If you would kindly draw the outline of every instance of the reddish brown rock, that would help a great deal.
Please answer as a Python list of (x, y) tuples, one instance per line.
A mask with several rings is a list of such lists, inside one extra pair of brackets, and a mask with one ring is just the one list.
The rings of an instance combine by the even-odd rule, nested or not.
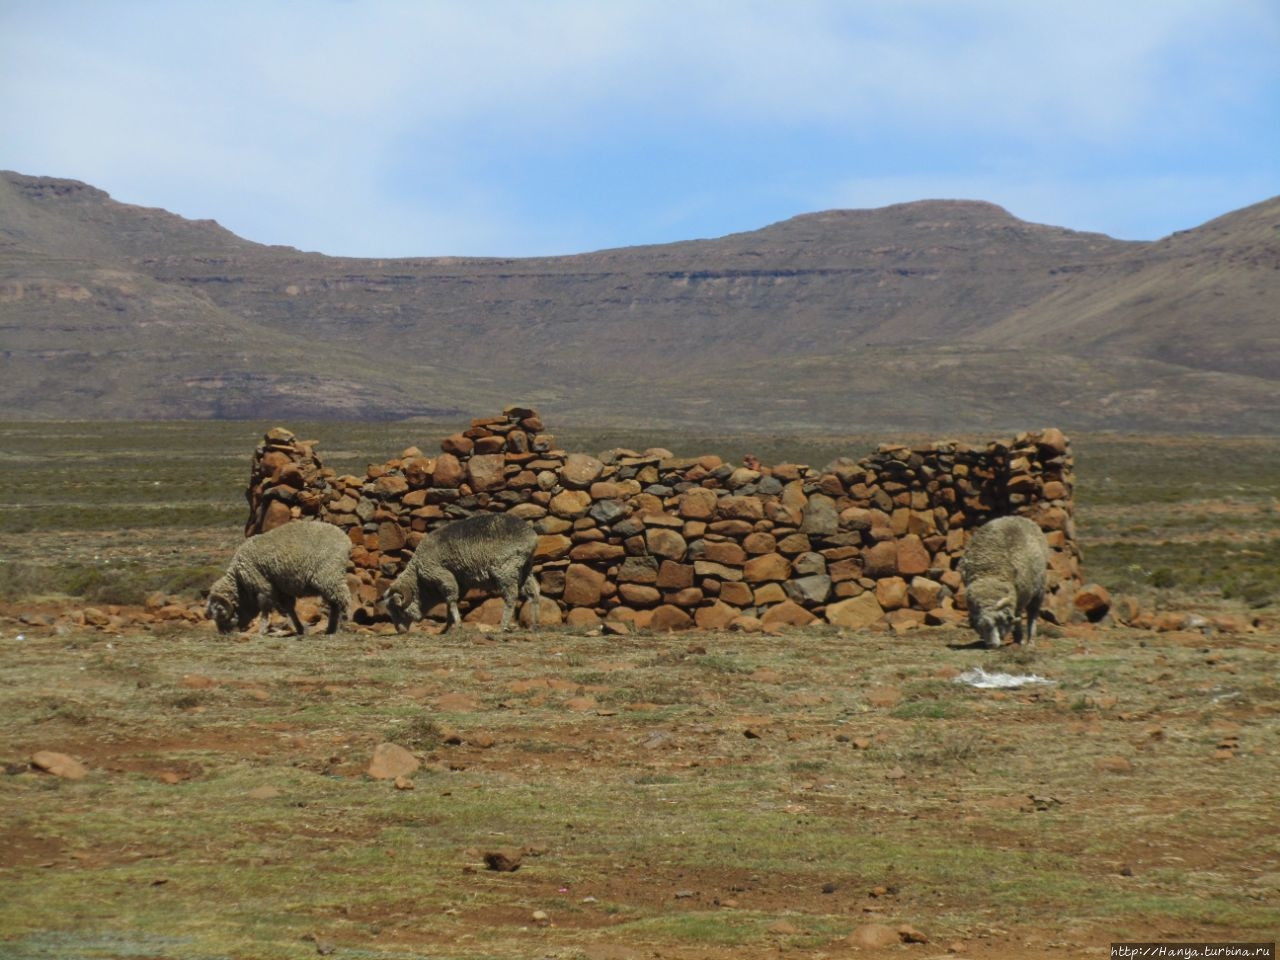
[(827, 573), (834, 583), (856, 580), (862, 577), (864, 573), (861, 556), (834, 561), (828, 564)]
[(773, 581), (761, 584), (754, 589), (754, 602), (758, 605), (770, 605), (786, 601), (788, 598), (781, 582)]
[(444, 438), (441, 442), (441, 449), (447, 454), (456, 458), (469, 456), (474, 451), (474, 441), (460, 432)]
[(589, 455), (580, 453), (573, 453), (568, 456), (560, 470), (560, 478), (565, 486), (576, 489), (585, 490), (601, 477), (605, 466), (601, 461)]
[(846, 937), (846, 941), (849, 945), (861, 949), (875, 950), (899, 944), (901, 940), (899, 933), (894, 928), (878, 923), (865, 923), (856, 928)]
[(618, 597), (626, 604), (633, 607), (647, 607), (656, 606), (663, 598), (662, 592), (654, 587), (642, 584), (630, 583), (620, 583), (618, 587)]
[(660, 632), (689, 629), (694, 626), (694, 622), (687, 612), (673, 605), (665, 604), (655, 609), (649, 624), (650, 629)]
[(718, 630), (727, 629), (734, 620), (741, 616), (741, 610), (718, 600), (698, 608), (695, 612), (695, 624), (699, 629), (710, 630)]
[(599, 616), (591, 608), (583, 607), (576, 607), (569, 610), (564, 619), (565, 624), (570, 627), (591, 628), (600, 626), (602, 622)]
[(1091, 583), (1083, 587), (1077, 592), (1073, 602), (1076, 609), (1080, 611), (1090, 622), (1097, 622), (1105, 618), (1111, 608), (1112, 603), (1110, 593), (1105, 587), (1095, 583)]
[(1039, 435), (1038, 446), (1044, 450), (1054, 455), (1060, 455), (1066, 452), (1068, 445), (1067, 440), (1062, 431), (1056, 428), (1047, 428)]
[(474, 607), (464, 616), (464, 622), (484, 624), (490, 626), (497, 626), (501, 621), (505, 605), (503, 599), (499, 597), (489, 597)]
[(651, 527), (645, 531), (645, 541), (649, 553), (660, 558), (676, 561), (683, 559), (687, 550), (687, 544), (682, 535), (674, 530), (658, 527)]
[(1046, 500), (1052, 501), (1065, 499), (1068, 495), (1067, 487), (1063, 482), (1054, 480), (1046, 482), (1043, 486), (1041, 495)]
[[(688, 610), (697, 608), (708, 594), (698, 587), (688, 587), (677, 591), (668, 591), (663, 594), (664, 601)], [(708, 588), (708, 593), (715, 594), (710, 581), (703, 585)]]
[(931, 558), (929, 552), (924, 546), (919, 536), (912, 534), (908, 534), (896, 542), (895, 549), (896, 553), (895, 560), (898, 574), (904, 577), (913, 577), (927, 572), (930, 568)]
[(666, 590), (678, 590), (692, 586), (694, 582), (694, 566), (669, 560), (663, 560), (660, 565), (655, 583), (657, 587)]
[(42, 750), (33, 754), (31, 758), (31, 766), (62, 779), (79, 780), (87, 776), (88, 768), (74, 758), (64, 753), (54, 751)]
[(705, 560), (696, 560), (694, 564), (695, 577), (708, 578), (720, 581), (740, 581), (743, 577), (743, 573), (740, 568)]
[(373, 779), (382, 780), (393, 780), (398, 777), (411, 775), (421, 766), (420, 761), (404, 748), (393, 743), (385, 742), (375, 747), (372, 759), (366, 771), (366, 775)]
[(405, 477), (411, 488), (417, 489), (430, 486), (432, 482), (432, 474), (434, 467), (434, 461), (420, 456), (404, 460), (402, 467)]
[(719, 599), (724, 602), (740, 608), (751, 605), (753, 601), (753, 592), (751, 587), (744, 582), (736, 581), (729, 581), (721, 584)]
[(800, 533), (793, 533), (779, 539), (777, 547), (778, 552), (787, 556), (795, 556), (802, 553), (810, 552), (812, 548), (812, 543), (807, 535)]
[(875, 580), (884, 577), (897, 575), (898, 550), (895, 542), (891, 540), (885, 540), (875, 544), (866, 551), (863, 560), (864, 575)]
[(716, 513), (719, 519), (755, 521), (764, 519), (764, 510), (762, 502), (759, 498), (751, 496), (726, 496), (718, 499)]
[(477, 491), (495, 491), (503, 488), (506, 482), (505, 471), (506, 464), (503, 454), (482, 454), (474, 456), (468, 461), (467, 468), (472, 488)]
[(788, 626), (804, 626), (816, 621), (817, 617), (798, 604), (790, 600), (784, 601), (768, 608), (760, 618), (766, 627)]
[(749, 583), (760, 583), (768, 581), (784, 581), (791, 575), (791, 564), (787, 559), (779, 554), (765, 554), (753, 558), (747, 561), (743, 568), (743, 578)]
[(680, 496), (678, 511), (681, 517), (688, 519), (701, 520), (709, 520), (716, 516), (717, 510), (718, 497), (714, 491), (700, 487), (689, 490)]
[(379, 525), (377, 533), (377, 545), (379, 550), (384, 552), (404, 549), (406, 542), (406, 530), (397, 523), (391, 522), (384, 522)]
[(402, 475), (393, 473), (387, 473), (375, 479), (371, 485), (373, 496), (382, 500), (399, 498), (409, 490), (408, 480)]
[(777, 552), (777, 539), (772, 534), (765, 532), (753, 532), (746, 536), (741, 543), (745, 552), (752, 555), (756, 555)]
[(570, 565), (565, 575), (565, 585), (562, 597), (565, 603), (571, 606), (582, 606), (593, 607), (598, 605), (604, 594), (606, 579), (604, 574), (587, 565), (575, 563)]
[(446, 451), (436, 459), (433, 474), (433, 483), (435, 487), (449, 489), (456, 489), (466, 480), (466, 469), (456, 456)]
[(266, 532), (288, 523), (294, 518), (289, 505), (280, 500), (273, 500), (268, 503), (263, 516), (260, 532)]
[(747, 561), (747, 553), (738, 543), (731, 541), (706, 541), (703, 546), (702, 559), (713, 562), (733, 566), (741, 566)]
[(568, 537), (561, 534), (548, 534), (538, 537), (534, 552), (534, 561), (539, 563), (551, 560), (561, 559), (568, 556), (574, 542)]
[(583, 490), (566, 490), (552, 497), (548, 506), (551, 513), (559, 517), (567, 519), (576, 519), (586, 515), (592, 504), (589, 493)]
[(865, 508), (855, 506), (844, 509), (839, 515), (839, 525), (841, 529), (853, 531), (870, 531), (872, 524), (871, 511)]
[(627, 551), (621, 546), (600, 541), (579, 544), (570, 551), (570, 558), (578, 562), (599, 563), (610, 563), (622, 559)]
[(945, 590), (940, 583), (922, 576), (916, 576), (910, 582), (908, 593), (913, 605), (922, 610), (932, 610), (937, 606)]
[(825, 616), (828, 622), (849, 629), (865, 629), (881, 619), (884, 612), (873, 593), (869, 592), (857, 596), (828, 604), (825, 609)]

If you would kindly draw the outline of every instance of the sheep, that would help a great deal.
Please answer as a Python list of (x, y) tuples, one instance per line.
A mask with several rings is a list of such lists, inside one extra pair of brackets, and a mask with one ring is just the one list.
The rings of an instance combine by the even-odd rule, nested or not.
[(457, 603), (460, 595), (471, 587), (497, 589), (505, 602), (499, 629), (507, 630), (519, 595), (532, 602), (531, 617), (533, 627), (538, 627), (540, 596), (539, 584), (532, 571), (537, 536), (530, 525), (521, 519), (505, 514), (479, 514), (452, 522), (423, 538), (410, 561), (384, 594), (384, 605), (398, 632), (405, 633), (435, 603), (442, 599), (447, 605), (446, 632), (461, 621)]
[(295, 601), (299, 596), (318, 595), (328, 604), (327, 634), (334, 634), (348, 615), (352, 602), (346, 578), (350, 541), (346, 534), (336, 526), (321, 521), (295, 521), (249, 538), (237, 548), (225, 573), (210, 588), (206, 612), (223, 634), (245, 629), (261, 614), (261, 634), (267, 633), (272, 609), (278, 609), (287, 615), (298, 635), (303, 635), (305, 630), (295, 611)]
[(1021, 615), (1026, 614), (1026, 643), (1029, 647), (1034, 641), (1036, 623), (1044, 598), (1049, 549), (1044, 534), (1036, 523), (1026, 517), (1006, 516), (992, 520), (973, 532), (960, 566), (965, 587), (970, 624), (989, 647), (999, 647), (1012, 631), (1015, 642), (1022, 642)]

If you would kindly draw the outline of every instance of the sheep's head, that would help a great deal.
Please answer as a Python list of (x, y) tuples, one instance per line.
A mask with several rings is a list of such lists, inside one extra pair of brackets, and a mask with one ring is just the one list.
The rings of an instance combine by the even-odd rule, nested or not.
[(206, 610), (207, 616), (213, 620), (219, 632), (223, 634), (228, 634), (233, 632), (240, 626), (237, 607), (237, 599), (235, 595), (219, 592), (211, 592), (208, 598)]
[(383, 603), (398, 633), (407, 632), (411, 625), (421, 618), (418, 607), (417, 599), (412, 590), (407, 584), (396, 582), (389, 587), (383, 598)]
[(970, 625), (989, 647), (997, 647), (1003, 644), (1015, 627), (1017, 618), (1015, 597), (1005, 585), (990, 581), (979, 580), (969, 585), (966, 591)]

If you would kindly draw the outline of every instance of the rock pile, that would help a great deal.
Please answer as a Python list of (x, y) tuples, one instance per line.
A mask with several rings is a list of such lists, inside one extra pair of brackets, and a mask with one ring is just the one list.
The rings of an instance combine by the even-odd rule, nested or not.
[[(594, 624), (603, 620), (659, 630), (833, 623), (855, 629), (884, 623), (897, 630), (964, 619), (958, 562), (971, 530), (990, 517), (1012, 512), (1027, 515), (1044, 529), (1053, 552), (1047, 614), (1065, 623), (1081, 581), (1080, 558), (1074, 539), (1072, 460), (1068, 440), (1054, 428), (976, 447), (949, 441), (918, 449), (892, 444), (859, 461), (839, 459), (820, 471), (800, 464), (726, 464), (718, 456), (676, 457), (665, 449), (615, 449), (596, 456), (559, 450), (535, 409), (509, 406), (500, 417), (475, 419), (467, 430), (445, 438), (433, 457), (414, 447), (361, 476), (338, 476), (319, 461), (313, 441), (300, 441), (286, 429), (272, 429), (257, 448), (249, 490), (249, 535), (301, 516), (316, 516), (346, 529), (353, 543), (352, 589), (357, 623), (381, 618), (375, 603), (426, 534), (437, 526), (478, 511), (508, 511), (531, 522), (539, 534), (536, 561), (544, 600), (543, 623)], [(498, 610), (477, 597), (465, 599), (470, 619), (490, 619)]]

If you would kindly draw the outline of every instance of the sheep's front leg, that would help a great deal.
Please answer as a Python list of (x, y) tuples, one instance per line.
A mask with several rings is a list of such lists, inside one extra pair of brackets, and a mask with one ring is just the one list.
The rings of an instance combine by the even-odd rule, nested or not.
[(519, 595), (518, 581), (512, 579), (503, 580), (501, 588), (501, 593), (504, 603), (503, 611), (499, 627), (500, 631), (505, 631), (509, 628)]
[(257, 606), (261, 620), (259, 634), (265, 636), (269, 631), (271, 616), (273, 605), (270, 595), (259, 594), (257, 598)]
[(459, 587), (456, 579), (453, 575), (446, 572), (438, 585), (447, 606), (447, 614), (444, 632), (461, 623), (461, 615), (458, 607)]
[(296, 613), (296, 600), (293, 598), (287, 598), (280, 606), (289, 619), (297, 636), (305, 636), (305, 628)]

